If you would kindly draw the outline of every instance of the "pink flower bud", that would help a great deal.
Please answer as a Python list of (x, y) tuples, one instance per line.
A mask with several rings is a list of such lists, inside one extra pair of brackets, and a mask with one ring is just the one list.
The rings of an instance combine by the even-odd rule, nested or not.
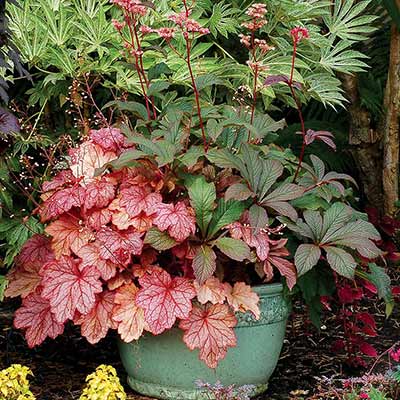
[(294, 27), (290, 32), (293, 39), (294, 43), (299, 43), (302, 39), (306, 39), (309, 38), (309, 32), (307, 28), (301, 27)]

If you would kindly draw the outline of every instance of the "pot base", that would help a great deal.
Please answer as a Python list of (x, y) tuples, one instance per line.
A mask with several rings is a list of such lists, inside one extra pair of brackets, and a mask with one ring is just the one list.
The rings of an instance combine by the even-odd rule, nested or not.
[[(164, 386), (166, 385), (159, 385), (140, 381), (128, 376), (127, 381), (129, 386), (135, 391), (143, 395), (159, 399), (172, 400), (210, 400), (214, 398), (209, 393), (205, 393), (201, 390), (183, 390), (179, 388)], [(253, 389), (250, 395), (252, 397), (259, 395), (266, 391), (268, 387), (268, 384), (261, 384), (259, 385), (253, 385)]]
[(129, 384), (135, 391), (148, 396), (166, 400), (211, 400), (209, 394), (196, 387), (195, 381), (200, 380), (209, 384), (219, 382), (225, 387), (233, 385), (238, 389), (243, 386), (252, 385), (254, 388), (253, 397), (266, 390), (268, 381), (277, 364), (283, 342), (289, 309), (288, 304), (282, 293), (282, 285), (276, 284), (253, 287), (260, 298), (260, 317), (257, 321), (251, 313), (236, 313), (238, 321), (235, 330), (238, 345), (229, 349), (226, 355), (219, 363), (217, 368), (213, 369), (208, 368), (199, 358), (199, 350), (190, 351), (183, 341), (183, 331), (175, 327), (157, 336), (147, 333), (138, 340), (130, 343), (118, 342), (122, 362), (129, 376)]

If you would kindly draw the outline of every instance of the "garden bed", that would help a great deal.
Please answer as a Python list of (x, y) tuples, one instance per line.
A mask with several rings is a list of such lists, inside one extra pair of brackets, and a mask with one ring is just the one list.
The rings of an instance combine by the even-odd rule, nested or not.
[[(130, 400), (144, 400), (149, 399), (135, 394), (125, 385), (125, 373), (121, 365), (114, 338), (111, 334), (105, 340), (94, 346), (90, 345), (79, 334), (77, 328), (69, 327), (65, 334), (55, 340), (47, 340), (46, 345), (32, 350), (28, 348), (21, 333), (12, 328), (12, 311), (14, 304), (7, 302), (0, 307), (0, 368), (4, 368), (13, 363), (20, 363), (28, 366), (33, 370), (34, 376), (31, 381), (32, 390), (39, 400), (74, 400), (79, 398), (87, 374), (93, 372), (98, 365), (104, 363), (112, 365), (116, 368)], [(277, 400), (292, 399), (290, 400), (311, 399), (318, 389), (318, 379), (325, 377), (343, 378), (360, 374), (364, 371), (351, 369), (345, 366), (345, 358), (332, 353), (330, 349), (335, 336), (341, 331), (331, 326), (332, 320), (324, 321), (327, 329), (317, 333), (311, 324), (305, 330), (306, 316), (301, 313), (294, 313), (289, 322), (287, 336), (278, 367), (271, 380), (268, 392), (257, 400), (270, 399)], [(369, 308), (369, 312), (373, 312), (381, 327), (380, 335), (369, 340), (377, 348), (378, 353), (387, 349), (397, 341), (400, 328), (399, 312), (395, 309), (395, 315), (385, 322), (382, 310)]]

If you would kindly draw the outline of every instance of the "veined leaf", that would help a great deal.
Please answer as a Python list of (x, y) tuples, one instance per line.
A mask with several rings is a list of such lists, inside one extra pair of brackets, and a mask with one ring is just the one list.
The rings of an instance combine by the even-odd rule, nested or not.
[(194, 257), (192, 265), (195, 276), (200, 285), (202, 284), (209, 278), (213, 275), (216, 269), (216, 254), (210, 246), (206, 245), (203, 245), (198, 248)]
[(313, 244), (301, 244), (298, 248), (295, 254), (295, 263), (297, 271), (299, 276), (303, 275), (309, 271), (317, 264), (319, 260), (321, 255), (321, 251), (319, 247)]
[(214, 242), (216, 247), (223, 253), (232, 259), (238, 261), (242, 261), (250, 258), (250, 248), (246, 243), (241, 240), (224, 237), (219, 239)]
[(246, 203), (233, 200), (227, 201), (220, 199), (217, 208), (214, 212), (208, 229), (207, 237), (212, 238), (219, 230), (233, 222), (239, 220), (242, 214), (246, 207)]
[(164, 251), (169, 249), (175, 246), (177, 243), (173, 238), (169, 236), (167, 232), (162, 232), (155, 228), (151, 228), (147, 233), (144, 240), (144, 243), (150, 245), (155, 249), (159, 251)]
[(215, 184), (206, 182), (205, 178), (202, 176), (196, 178), (190, 185), (188, 189), (189, 193), (190, 202), (196, 214), (196, 220), (199, 227), (204, 236), (212, 217), (212, 213), (216, 199), (216, 191)]
[[(391, 281), (390, 277), (386, 273), (384, 268), (380, 267), (373, 263), (369, 264), (370, 273), (366, 275), (367, 280), (369, 280), (376, 288), (378, 292), (378, 296), (385, 301), (386, 305), (386, 314), (388, 317), (392, 313), (394, 306), (394, 301), (391, 288)], [(362, 275), (361, 277), (366, 278)]]
[(327, 254), (327, 260), (332, 269), (336, 271), (340, 275), (346, 277), (350, 279), (354, 279), (355, 273), (355, 269), (357, 264), (352, 256), (344, 250), (336, 247), (329, 246), (324, 248)]

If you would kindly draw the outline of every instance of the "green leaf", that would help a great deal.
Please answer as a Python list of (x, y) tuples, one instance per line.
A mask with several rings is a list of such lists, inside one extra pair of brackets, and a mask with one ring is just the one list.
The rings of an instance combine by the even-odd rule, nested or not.
[(5, 276), (0, 275), (0, 301), (1, 303), (4, 299), (4, 293), (6, 289), (8, 282)]
[(219, 230), (228, 225), (240, 219), (241, 216), (246, 207), (246, 203), (233, 200), (227, 201), (220, 199), (217, 209), (214, 212), (208, 230), (207, 238), (212, 238)]
[(327, 256), (327, 260), (329, 264), (332, 268), (334, 270), (340, 275), (350, 279), (354, 279), (355, 273), (355, 269), (357, 264), (352, 256), (344, 250), (340, 248), (328, 246), (324, 248), (326, 252)]
[(221, 168), (233, 168), (241, 171), (245, 168), (243, 163), (240, 158), (235, 154), (226, 149), (210, 149), (206, 155), (210, 162)]
[(321, 255), (321, 251), (319, 247), (315, 245), (311, 244), (301, 244), (297, 249), (295, 255), (295, 263), (298, 274), (299, 277), (305, 274), (309, 271), (317, 264), (319, 260)]
[(193, 182), (189, 185), (188, 190), (189, 194), (190, 202), (196, 214), (196, 220), (199, 227), (204, 236), (210, 222), (212, 218), (212, 212), (214, 208), (214, 204), (216, 200), (216, 189), (214, 183), (208, 183), (202, 175), (193, 180)]
[(297, 280), (297, 285), (300, 289), (305, 300), (308, 306), (311, 320), (318, 330), (321, 328), (321, 317), (322, 307), (320, 299), (321, 296), (331, 296), (336, 290), (335, 281), (331, 270), (326, 268), (314, 268), (308, 272)]
[(107, 164), (107, 166), (110, 166), (114, 169), (118, 170), (127, 167), (133, 167), (138, 165), (138, 162), (135, 160), (146, 157), (145, 153), (139, 150), (133, 149), (132, 149), (124, 151), (116, 160), (114, 160)]
[(240, 183), (236, 183), (231, 186), (226, 190), (225, 195), (225, 199), (226, 201), (231, 200), (237, 200), (242, 201), (246, 200), (251, 197), (254, 197), (254, 193), (249, 189), (247, 185)]
[(191, 146), (186, 153), (178, 157), (179, 161), (180, 161), (189, 168), (191, 168), (197, 163), (199, 158), (205, 154), (203, 146)]
[(324, 214), (323, 222), (322, 237), (323, 235), (322, 243), (326, 243), (326, 237), (329, 237), (330, 234), (334, 232), (345, 223), (349, 221), (351, 217), (352, 212), (351, 208), (342, 203), (337, 202), (330, 207)]
[(317, 210), (321, 209), (325, 210), (329, 208), (329, 204), (328, 202), (317, 195), (313, 194), (308, 194), (303, 196), (292, 201), (291, 202), (292, 206), (296, 208), (316, 211)]
[(214, 243), (219, 250), (230, 258), (237, 261), (243, 261), (250, 258), (250, 249), (248, 245), (244, 242), (240, 240), (229, 238), (224, 237), (224, 238), (217, 239)]
[(192, 265), (194, 272), (195, 277), (199, 284), (203, 284), (207, 279), (213, 275), (216, 269), (216, 254), (210, 246), (206, 245), (203, 245), (198, 248), (194, 257)]
[(195, 81), (197, 89), (200, 91), (210, 86), (217, 85), (221, 85), (225, 82), (222, 79), (217, 76), (213, 74), (206, 74), (196, 77)]
[(177, 243), (174, 239), (169, 236), (166, 232), (162, 232), (155, 228), (151, 228), (146, 234), (144, 241), (145, 244), (149, 244), (150, 245), (155, 249), (159, 251), (164, 251), (170, 249), (176, 245)]
[(146, 108), (143, 104), (137, 102), (131, 101), (124, 102), (122, 101), (111, 101), (107, 103), (106, 103), (103, 108), (115, 107), (121, 111), (126, 111), (130, 112), (139, 118), (145, 121), (149, 120), (148, 119), (148, 116)]
[(371, 282), (377, 289), (379, 298), (384, 300), (386, 304), (386, 316), (390, 316), (393, 310), (394, 306), (394, 299), (392, 294), (391, 281), (390, 277), (387, 274), (384, 268), (380, 267), (373, 263), (369, 263), (370, 274), (366, 274), (366, 276), (362, 276)]
[(256, 230), (264, 228), (268, 226), (269, 224), (268, 216), (266, 210), (258, 205), (255, 204), (251, 206), (249, 210), (249, 214), (250, 226)]
[(149, 97), (161, 95), (159, 94), (164, 90), (168, 89), (170, 85), (170, 83), (166, 81), (163, 81), (159, 80), (161, 81), (156, 81), (151, 83), (147, 92), (147, 96)]

